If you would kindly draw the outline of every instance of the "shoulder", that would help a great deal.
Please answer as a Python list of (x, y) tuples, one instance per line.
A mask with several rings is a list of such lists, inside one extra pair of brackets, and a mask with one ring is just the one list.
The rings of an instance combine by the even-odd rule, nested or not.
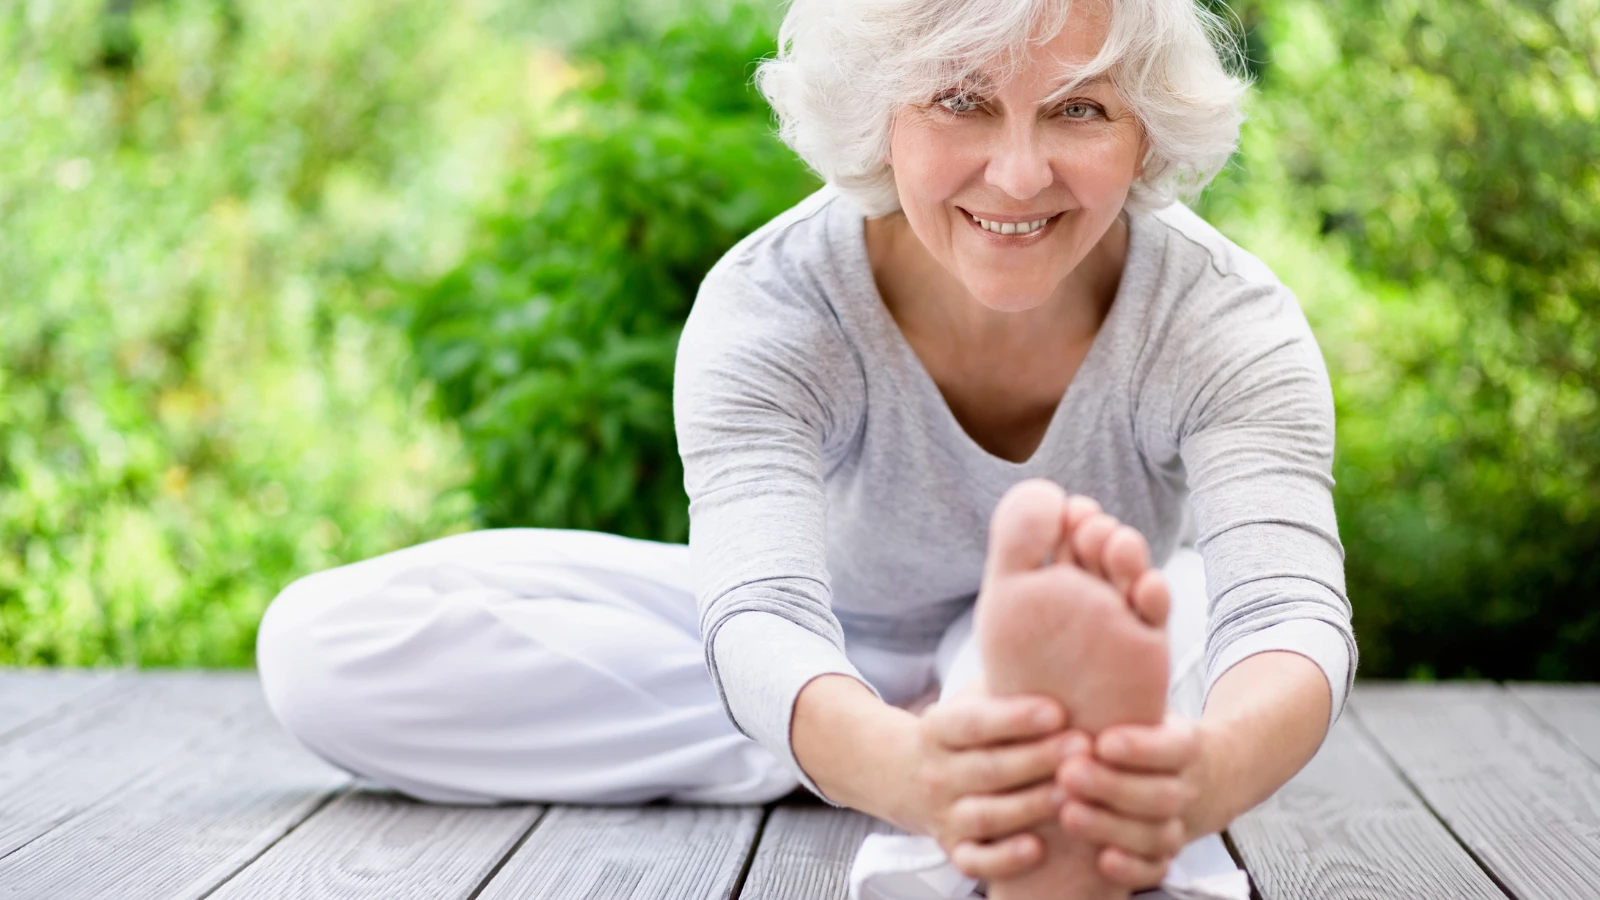
[(847, 274), (840, 271), (834, 245), (837, 240), (830, 227), (837, 215), (836, 204), (849, 202), (826, 185), (737, 242), (710, 269), (702, 282), (695, 304), (733, 312), (746, 305), (779, 305), (816, 312), (831, 309), (836, 286)]
[(840, 260), (836, 229), (845, 211), (831, 205), (846, 200), (828, 187), (813, 194), (741, 240), (714, 265), (703, 280), (680, 337), (676, 363), (676, 392), (681, 402), (690, 403), (711, 393), (727, 396), (733, 393), (793, 412), (808, 409), (828, 420), (851, 418), (865, 391), (860, 357), (837, 305), (848, 295), (852, 274)]
[(1173, 436), (1192, 430), (1201, 421), (1252, 416), (1294, 397), (1299, 414), (1318, 421), (1331, 417), (1331, 388), (1319, 346), (1294, 294), (1268, 266), (1180, 203), (1152, 212), (1142, 224), (1150, 240), (1141, 264), (1147, 266), (1153, 306), (1147, 335), (1154, 345), (1145, 398)]
[(1260, 351), (1289, 342), (1303, 344), (1316, 354), (1315, 338), (1294, 294), (1267, 265), (1182, 204), (1176, 203), (1147, 214), (1145, 229), (1159, 249), (1152, 249), (1142, 261), (1154, 271), (1147, 273), (1168, 351), (1178, 349), (1186, 365), (1209, 358), (1222, 363), (1258, 355)]

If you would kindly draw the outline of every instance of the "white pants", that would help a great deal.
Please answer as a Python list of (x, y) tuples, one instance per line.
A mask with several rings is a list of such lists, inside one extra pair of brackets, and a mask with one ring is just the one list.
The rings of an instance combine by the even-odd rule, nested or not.
[[(339, 767), (424, 801), (463, 804), (518, 802), (630, 804), (661, 798), (694, 803), (764, 803), (788, 794), (799, 783), (772, 754), (733, 728), (717, 698), (703, 660), (686, 547), (573, 529), (505, 529), (456, 535), (309, 576), (289, 586), (272, 602), (260, 625), (256, 658), (267, 701), (279, 721), (305, 746)], [(889, 702), (906, 707), (934, 690), (953, 694), (981, 670), (969, 612), (951, 625), (934, 654), (905, 655), (863, 647), (847, 647), (852, 662)], [(1172, 589), (1173, 707), (1198, 716), (1206, 592), (1198, 554), (1185, 547), (1165, 567)]]

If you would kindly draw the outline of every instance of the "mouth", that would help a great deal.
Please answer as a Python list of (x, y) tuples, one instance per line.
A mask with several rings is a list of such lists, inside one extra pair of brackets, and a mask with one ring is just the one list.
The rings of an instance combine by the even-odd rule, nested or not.
[(1010, 247), (1028, 246), (1044, 240), (1064, 214), (1058, 213), (1037, 219), (1018, 221), (1013, 217), (1005, 221), (980, 217), (961, 207), (957, 207), (971, 228), (978, 232), (982, 237), (998, 245)]

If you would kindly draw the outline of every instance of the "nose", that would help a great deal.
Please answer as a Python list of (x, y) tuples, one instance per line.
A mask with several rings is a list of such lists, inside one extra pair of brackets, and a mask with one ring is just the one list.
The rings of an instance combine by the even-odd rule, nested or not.
[(1054, 177), (1046, 154), (1041, 151), (1039, 135), (1031, 122), (1016, 122), (1008, 125), (1002, 134), (997, 137), (985, 173), (987, 182), (1018, 200), (1030, 199), (1051, 184)]

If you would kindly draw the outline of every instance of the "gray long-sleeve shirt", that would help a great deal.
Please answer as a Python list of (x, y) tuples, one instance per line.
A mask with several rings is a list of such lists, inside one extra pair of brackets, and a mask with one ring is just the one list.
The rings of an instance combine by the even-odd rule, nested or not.
[(1126, 267), (1111, 309), (1032, 458), (1018, 464), (989, 454), (965, 433), (883, 304), (868, 266), (860, 207), (826, 187), (741, 241), (707, 274), (684, 329), (677, 356), (674, 410), (690, 505), (690, 550), (700, 621), (710, 675), (735, 726), (783, 759), (810, 791), (821, 793), (795, 762), (789, 735), (794, 701), (804, 684), (826, 672), (862, 677), (843, 652), (847, 640), (903, 652), (932, 651), (946, 627), (975, 600), (983, 572), (989, 516), (1007, 487), (1036, 475), (1088, 496), (1146, 536), (1158, 563), (1175, 549), (1187, 501), (1191, 508), (1209, 591), (1207, 686), (1248, 655), (1270, 650), (1296, 651), (1314, 661), (1327, 676), (1337, 717), (1354, 674), (1356, 654), (1332, 500), (1333, 404), (1324, 361), (1294, 297), (1265, 266), (1180, 204), (1131, 217)]

